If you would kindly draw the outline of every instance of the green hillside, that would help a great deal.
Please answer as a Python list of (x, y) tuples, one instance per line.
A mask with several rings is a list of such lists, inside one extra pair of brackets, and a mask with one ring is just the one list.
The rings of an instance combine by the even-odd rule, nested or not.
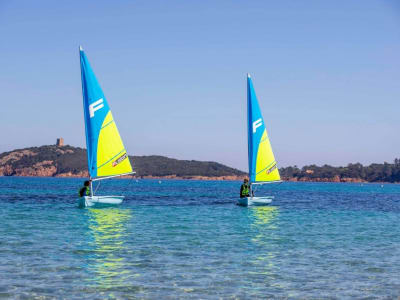
[[(74, 147), (68, 145), (60, 147), (53, 145), (45, 145), (47, 146), (24, 148), (0, 154), (0, 175), (5, 175), (10, 176), (14, 175), (25, 176), (56, 176), (65, 174), (78, 175), (87, 171), (87, 164), (86, 149)], [(130, 159), (138, 176), (166, 176), (175, 175), (179, 177), (188, 176), (203, 176), (207, 177), (222, 176), (242, 176), (246, 174), (239, 170), (214, 162), (206, 162), (190, 160), (180, 160), (159, 156), (151, 155), (153, 156), (129, 156)]]
[(195, 175), (204, 176), (230, 176), (234, 175), (239, 176), (246, 175), (245, 173), (236, 169), (228, 167), (219, 163), (213, 162), (206, 162), (191, 160), (180, 160), (159, 156), (152, 155), (154, 156), (135, 156), (129, 157), (139, 175), (165, 176), (174, 174), (178, 176), (191, 176)]
[(344, 167), (335, 167), (328, 165), (319, 166), (313, 165), (304, 166), (301, 170), (298, 166), (281, 168), (280, 172), (283, 179), (289, 180), (294, 178), (300, 181), (329, 181), (370, 182), (392, 182), (390, 183), (400, 182), (400, 159), (395, 159), (393, 163), (389, 163), (385, 162), (382, 164), (375, 163), (365, 166), (359, 163), (351, 164), (351, 163)]

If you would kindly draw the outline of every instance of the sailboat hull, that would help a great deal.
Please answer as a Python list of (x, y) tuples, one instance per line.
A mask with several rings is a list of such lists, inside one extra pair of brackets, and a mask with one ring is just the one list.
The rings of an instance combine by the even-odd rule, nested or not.
[(249, 197), (241, 198), (238, 200), (238, 204), (242, 206), (263, 206), (268, 205), (272, 202), (273, 196), (268, 196), (264, 197)]
[(95, 207), (105, 206), (109, 206), (118, 205), (122, 203), (124, 198), (124, 196), (85, 196), (79, 198), (78, 203), (79, 207), (90, 207), (97, 206)]

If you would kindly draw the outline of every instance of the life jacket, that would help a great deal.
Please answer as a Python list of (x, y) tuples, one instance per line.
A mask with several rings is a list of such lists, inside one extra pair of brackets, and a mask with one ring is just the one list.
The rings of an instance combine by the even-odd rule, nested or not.
[(84, 187), (81, 188), (79, 192), (79, 196), (81, 197), (85, 196), (86, 193), (86, 196), (90, 195), (90, 191), (89, 187), (84, 186)]
[(242, 196), (246, 196), (249, 195), (249, 185), (247, 184), (243, 184), (242, 195)]

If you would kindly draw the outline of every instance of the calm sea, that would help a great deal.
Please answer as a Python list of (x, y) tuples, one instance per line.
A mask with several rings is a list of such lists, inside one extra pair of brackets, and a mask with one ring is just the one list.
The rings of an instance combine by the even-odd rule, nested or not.
[(241, 182), (150, 180), (111, 180), (102, 183), (98, 190), (99, 194), (126, 194), (126, 201), (118, 208), (78, 209), (76, 201), (81, 179), (0, 177), (0, 298), (47, 299), (57, 298), (78, 299), (184, 299), (201, 298), (206, 299), (229, 298), (250, 299), (263, 298), (282, 299), (349, 299), (360, 298), (397, 299), (400, 295), (400, 185), (385, 184), (284, 183), (274, 189), (260, 188), (256, 193), (276, 195), (272, 206), (245, 208), (234, 205)]

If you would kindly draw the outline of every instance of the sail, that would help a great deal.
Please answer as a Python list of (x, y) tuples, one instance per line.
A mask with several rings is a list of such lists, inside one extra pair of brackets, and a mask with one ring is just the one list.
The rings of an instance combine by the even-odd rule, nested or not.
[(261, 182), (280, 181), (280, 176), (265, 125), (250, 76), (248, 73), (247, 80), (247, 92), (248, 126), (248, 152), (249, 172), (250, 182), (252, 183)]
[(91, 178), (118, 175), (132, 172), (132, 168), (126, 151), (115, 123), (107, 101), (86, 56), (82, 48), (80, 46), (80, 58), (83, 104), (86, 135), (87, 154), (88, 162), (88, 170)]

